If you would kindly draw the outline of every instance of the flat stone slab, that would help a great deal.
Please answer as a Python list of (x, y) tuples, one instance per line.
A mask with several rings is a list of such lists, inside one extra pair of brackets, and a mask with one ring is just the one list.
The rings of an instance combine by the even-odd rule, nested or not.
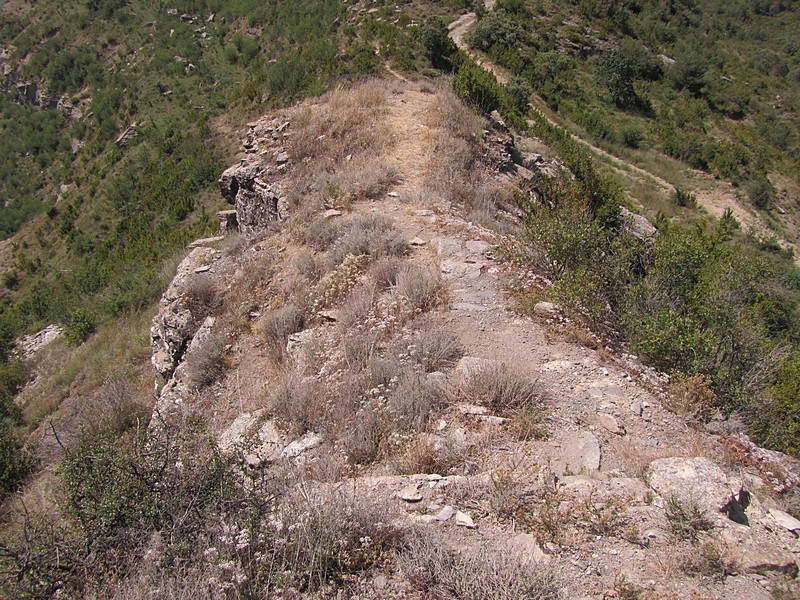
[(655, 460), (650, 463), (648, 470), (648, 480), (652, 489), (665, 498), (674, 494), (685, 501), (696, 501), (705, 509), (716, 514), (721, 506), (726, 503), (731, 493), (731, 487), (725, 474), (715, 463), (704, 457), (685, 458), (681, 457), (673, 457)]
[(466, 248), (471, 252), (479, 254), (482, 254), (491, 249), (492, 245), (487, 242), (480, 240), (471, 240), (466, 242)]
[(187, 247), (192, 249), (200, 247), (203, 247), (215, 244), (225, 239), (225, 236), (213, 236), (215, 237), (203, 238), (199, 239), (192, 242), (187, 245)]
[(562, 431), (555, 434), (548, 442), (544, 449), (544, 454), (540, 459), (548, 462), (553, 472), (560, 476), (570, 473), (574, 474), (579, 473), (588, 474), (597, 472), (600, 468), (602, 456), (601, 446), (596, 436), (590, 431), (584, 430), (580, 431)]
[(294, 458), (306, 451), (314, 448), (318, 446), (322, 443), (322, 436), (313, 432), (309, 432), (297, 440), (294, 441), (284, 448), (281, 455), (288, 458)]
[(769, 513), (778, 523), (780, 525), (793, 533), (800, 532), (800, 520), (783, 511), (776, 509), (770, 509)]
[(497, 364), (495, 361), (478, 357), (470, 356), (465, 356), (460, 359), (454, 370), (456, 374), (460, 375), (463, 377), (470, 377), (479, 372)]
[(457, 311), (478, 312), (485, 312), (489, 308), (482, 305), (466, 302), (458, 302), (451, 305), (451, 310)]

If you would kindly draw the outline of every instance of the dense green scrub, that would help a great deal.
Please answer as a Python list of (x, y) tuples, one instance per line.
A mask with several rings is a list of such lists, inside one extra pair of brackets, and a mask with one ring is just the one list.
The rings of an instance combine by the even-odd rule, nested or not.
[(742, 186), (758, 209), (771, 209), (776, 191), (766, 176), (781, 172), (797, 181), (800, 176), (800, 130), (796, 116), (800, 103), (800, 52), (795, 35), (800, 16), (794, 2), (726, 2), (707, 0), (664, 3), (647, 0), (612, 2), (585, 0), (569, 2), (502, 0), (478, 23), (469, 42), (512, 71), (515, 76), (533, 86), (546, 103), (574, 126), (608, 148), (650, 148)]

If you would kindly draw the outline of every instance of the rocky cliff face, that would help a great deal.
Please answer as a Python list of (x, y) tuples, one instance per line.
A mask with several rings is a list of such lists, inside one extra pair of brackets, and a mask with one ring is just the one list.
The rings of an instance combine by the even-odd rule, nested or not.
[(236, 164), (224, 171), (218, 182), (222, 196), (236, 208), (239, 231), (246, 236), (252, 236), (264, 230), (270, 223), (286, 217), (281, 182), (286, 172), (290, 159), (284, 147), (285, 142), (289, 135), (289, 122), (271, 118), (265, 118), (250, 124), (243, 145), (245, 156)]

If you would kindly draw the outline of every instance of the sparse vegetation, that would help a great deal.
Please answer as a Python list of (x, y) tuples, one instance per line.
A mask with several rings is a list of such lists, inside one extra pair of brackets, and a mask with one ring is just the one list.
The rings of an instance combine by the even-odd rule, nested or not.
[(666, 515), (673, 533), (680, 540), (696, 543), (700, 533), (712, 530), (712, 525), (702, 507), (694, 499), (683, 499), (676, 495), (667, 496), (665, 508)]

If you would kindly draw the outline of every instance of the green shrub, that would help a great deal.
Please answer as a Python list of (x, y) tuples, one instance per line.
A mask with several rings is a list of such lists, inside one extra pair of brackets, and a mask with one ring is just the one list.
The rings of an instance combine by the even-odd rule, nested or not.
[(530, 37), (524, 29), (504, 10), (496, 10), (488, 13), (479, 21), (470, 37), (469, 42), (473, 48), (486, 52), (498, 47), (512, 49), (516, 49), (530, 41)]
[(769, 210), (774, 202), (774, 188), (767, 178), (763, 177), (754, 180), (749, 183), (747, 187), (747, 194), (752, 203), (758, 208), (762, 210)]
[(68, 343), (74, 346), (80, 345), (95, 331), (95, 322), (84, 309), (78, 308), (70, 316), (64, 328), (64, 336)]
[(625, 124), (618, 130), (618, 138), (620, 143), (629, 148), (639, 148), (644, 137), (643, 131), (636, 124)]
[(417, 38), (424, 49), (425, 55), (433, 66), (440, 69), (448, 69), (452, 68), (452, 61), (457, 51), (455, 44), (450, 38), (447, 26), (443, 19), (437, 16), (429, 16), (417, 30)]
[(697, 198), (695, 194), (678, 187), (677, 186), (671, 195), (672, 202), (681, 207), (687, 207), (694, 208), (697, 204)]
[(4, 421), (0, 421), (0, 500), (18, 486), (30, 472), (33, 465), (32, 459), (17, 437), (12, 428)]
[(457, 95), (477, 109), (484, 113), (489, 113), (500, 108), (503, 91), (494, 74), (481, 67), (471, 60), (465, 60), (453, 78), (452, 82), (453, 88)]

